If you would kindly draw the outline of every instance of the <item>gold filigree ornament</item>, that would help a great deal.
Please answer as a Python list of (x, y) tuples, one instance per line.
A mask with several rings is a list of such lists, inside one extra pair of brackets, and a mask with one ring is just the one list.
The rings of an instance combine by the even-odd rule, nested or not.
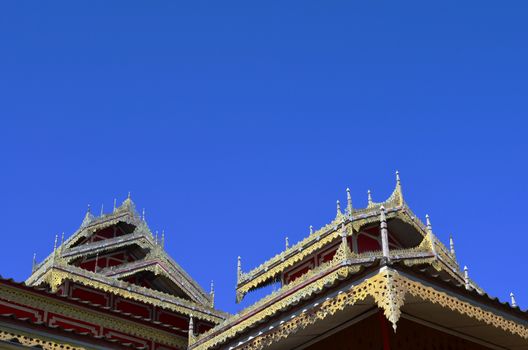
[(45, 350), (81, 350), (86, 349), (82, 347), (78, 347), (67, 344), (54, 342), (54, 341), (36, 338), (32, 336), (26, 335), (17, 334), (5, 331), (0, 331), (0, 341), (16, 341), (25, 347), (39, 347)]
[[(385, 317), (392, 323), (394, 330), (401, 315), (401, 308), (404, 304), (406, 293), (411, 295), (468, 316), (477, 320), (519, 336), (528, 340), (528, 327), (505, 318), (451, 295), (434, 289), (419, 282), (410, 279), (387, 267), (383, 267), (377, 274), (338, 294), (333, 298), (328, 299), (309, 310), (301, 313), (267, 332), (255, 337), (235, 348), (245, 350), (260, 350), (312, 324), (336, 313), (369, 297), (373, 298), (376, 304), (383, 312)], [(238, 323), (227, 320), (223, 327), (217, 327), (199, 337), (196, 343), (189, 348), (195, 350), (207, 350), (224, 343), (242, 333), (254, 324), (263, 322), (267, 316), (272, 315), (276, 310), (265, 309), (250, 318)], [(280, 307), (285, 307), (286, 301)], [(212, 334), (216, 330), (218, 334)]]

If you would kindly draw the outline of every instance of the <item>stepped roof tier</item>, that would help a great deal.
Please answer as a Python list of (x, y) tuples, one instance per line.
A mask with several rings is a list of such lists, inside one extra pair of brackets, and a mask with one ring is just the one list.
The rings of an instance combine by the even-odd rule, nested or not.
[(184, 315), (216, 324), (224, 319), (228, 315), (213, 308), (214, 295), (203, 290), (196, 281), (185, 272), (164, 250), (164, 234), (159, 237), (151, 232), (144, 218), (137, 213), (134, 203), (129, 196), (119, 207), (114, 206), (114, 210), (110, 213), (95, 217), (89, 209), (79, 229), (68, 239), (59, 243), (57, 236), (53, 252), (43, 261), (33, 267), (33, 272), (25, 283), (30, 286), (48, 286), (52, 291), (56, 291), (67, 281), (75, 283), (121, 296), (125, 298), (163, 307)]

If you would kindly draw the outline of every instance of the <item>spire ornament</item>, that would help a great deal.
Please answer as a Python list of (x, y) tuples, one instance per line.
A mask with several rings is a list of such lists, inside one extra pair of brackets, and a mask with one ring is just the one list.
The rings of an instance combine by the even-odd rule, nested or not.
[(142, 219), (141, 217), (142, 221), (145, 221), (145, 208), (143, 208), (142, 211)]
[(88, 204), (87, 211), (84, 218), (82, 223), (81, 226), (82, 227), (86, 226), (92, 222), (95, 218), (91, 212), (91, 208), (90, 204)]
[(340, 202), (338, 199), (336, 202), (336, 210), (337, 212), (336, 217), (340, 217), (342, 214), (341, 209)]
[(285, 238), (285, 248), (286, 250), (289, 249), (289, 240), (287, 236)]
[(469, 290), (470, 288), (469, 271), (467, 266), (464, 266), (464, 278), (465, 286), (466, 290)]
[(373, 204), (373, 202), (370, 189), (367, 191), (368, 207), (371, 207)]
[(310, 235), (313, 234), (314, 230), (313, 231), (313, 227), (311, 224), (309, 227)]
[(36, 253), (33, 254), (32, 267), (32, 274), (36, 269), (37, 264), (36, 259)]
[(517, 305), (514, 294), (512, 291), (510, 294), (510, 298), (511, 306), (513, 307), (517, 307)]
[(437, 257), (437, 253), (436, 248), (434, 241), (434, 237), (431, 223), (430, 218), (428, 214), (426, 214), (426, 224), (427, 236), (431, 246), (432, 253), (433, 253), (435, 257)]
[(161, 247), (164, 248), (165, 240), (165, 236), (164, 229), (162, 230), (161, 241)]
[(104, 216), (104, 204), (101, 204), (100, 217)]
[(350, 190), (347, 186), (346, 193), (347, 191), (347, 209), (346, 211), (348, 215), (352, 215), (353, 208), (352, 204), (352, 200)]
[(114, 198), (113, 205), (113, 212), (115, 212), (117, 208), (117, 200), (118, 199)]
[(242, 269), (241, 262), (241, 258), (242, 257), (238, 256), (237, 261), (237, 275), (238, 281), (240, 281), (242, 276)]
[(454, 242), (453, 237), (451, 234), (449, 239), (450, 247), (450, 252), (453, 257), (453, 258), (457, 258), (456, 257)]
[(210, 289), (210, 293), (211, 305), (210, 303), (211, 308), (214, 308), (214, 301), (215, 295), (214, 286), (214, 282), (215, 281), (211, 280)]

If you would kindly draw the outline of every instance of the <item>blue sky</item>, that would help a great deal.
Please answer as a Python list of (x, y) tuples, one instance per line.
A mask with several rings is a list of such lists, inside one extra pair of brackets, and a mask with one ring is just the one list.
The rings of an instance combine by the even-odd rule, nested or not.
[(293, 243), (307, 236), (309, 225), (322, 226), (335, 216), (335, 199), (345, 200), (345, 189), (350, 186), (355, 207), (366, 206), (366, 190), (371, 189), (375, 200), (384, 200), (394, 188), (394, 170), (400, 170), (407, 202), (420, 217), (430, 214), (435, 232), (445, 243), (453, 233), (460, 263), (470, 267), (470, 275), (487, 291), (505, 301), (513, 290), (521, 307), (528, 308), (526, 199), (528, 195), (527, 141), (528, 45), (527, 2), (519, 1), (374, 2), (370, 1), (226, 1), (158, 2), (126, 1), (55, 2), (13, 1), (0, 3), (0, 160), (0, 217), (2, 224), (1, 275), (21, 280), (29, 276), (33, 251), (40, 260), (51, 251), (56, 233), (72, 234), (80, 224), (89, 202), (98, 211), (101, 204), (110, 209), (115, 196), (121, 202), (130, 190), (138, 208), (146, 207), (147, 221), (153, 230), (165, 230), (167, 251), (206, 288), (215, 279), (217, 307), (235, 312), (236, 257), (241, 254), (246, 271), (282, 250), (286, 234)]

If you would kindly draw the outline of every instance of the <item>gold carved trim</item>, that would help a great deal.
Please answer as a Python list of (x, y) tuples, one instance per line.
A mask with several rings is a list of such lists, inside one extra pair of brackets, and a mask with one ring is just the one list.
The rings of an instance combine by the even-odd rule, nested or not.
[[(395, 328), (401, 314), (401, 308), (404, 304), (406, 293), (465, 315), (523, 338), (528, 339), (528, 327), (490, 312), (468, 302), (464, 301), (428, 286), (400, 275), (397, 271), (387, 268), (382, 268), (379, 273), (367, 279), (330, 299), (326, 300), (310, 310), (304, 311), (269, 331), (252, 339), (240, 347), (241, 350), (260, 350), (312, 324), (361, 301), (370, 296)], [(206, 341), (197, 344), (191, 349), (196, 350), (207, 350), (225, 342), (244, 332), (251, 324), (246, 321), (232, 326), (225, 331)], [(262, 313), (254, 315), (254, 323), (263, 321), (265, 317), (272, 313), (265, 309)]]
[(38, 346), (45, 350), (84, 350), (85, 348), (81, 347), (77, 347), (69, 344), (59, 343), (49, 340), (42, 339), (30, 336), (18, 334), (13, 333), (5, 331), (0, 331), (0, 341), (16, 341), (22, 345), (26, 347), (36, 347)]
[(4, 285), (0, 285), (0, 298), (6, 300), (17, 303), (40, 309), (44, 307), (46, 311), (77, 319), (100, 326), (164, 344), (177, 347), (184, 348), (187, 344), (185, 339), (162, 330), (151, 327), (145, 325), (81, 307), (77, 307), (67, 303), (55, 300), (51, 298)]

